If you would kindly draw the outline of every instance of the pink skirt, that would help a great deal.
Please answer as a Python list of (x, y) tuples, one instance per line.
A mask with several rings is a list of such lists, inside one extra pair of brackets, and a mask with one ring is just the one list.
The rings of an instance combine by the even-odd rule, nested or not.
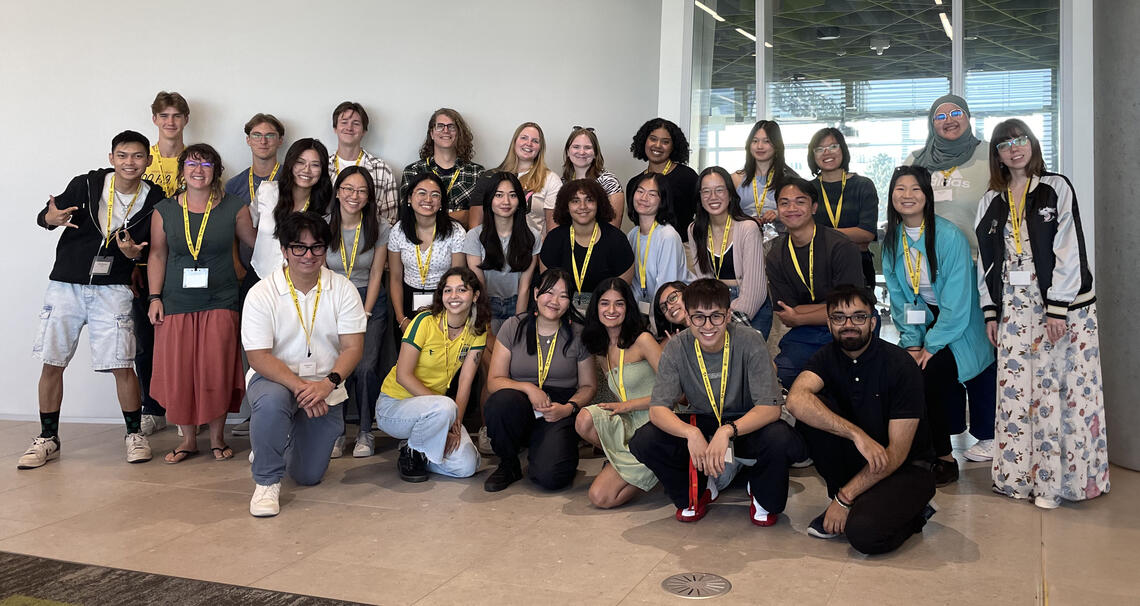
[(200, 425), (239, 410), (245, 390), (244, 375), (239, 348), (240, 325), (238, 311), (219, 309), (188, 313), (167, 315), (162, 324), (155, 327), (153, 370), (150, 393), (152, 397), (167, 410), (167, 419), (171, 424), (186, 425)]

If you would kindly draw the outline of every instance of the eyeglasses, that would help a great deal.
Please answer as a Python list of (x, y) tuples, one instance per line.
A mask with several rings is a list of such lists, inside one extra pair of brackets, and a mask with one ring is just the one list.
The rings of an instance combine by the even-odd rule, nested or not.
[(248, 134), (252, 140), (256, 142), (260, 142), (263, 140), (267, 142), (271, 142), (276, 141), (280, 136), (276, 133), (261, 133), (256, 132)]
[(814, 152), (817, 154), (821, 154), (825, 152), (834, 152), (840, 150), (840, 144), (835, 143), (825, 146), (819, 146), (814, 148)]
[(707, 315), (701, 314), (691, 314), (688, 316), (691, 324), (698, 327), (704, 326), (706, 321), (711, 322), (712, 326), (720, 326), (724, 324), (728, 316), (724, 313), (720, 312), (716, 312)]
[(579, 125), (575, 125), (572, 127), (572, 131), (584, 130), (592, 133), (596, 131), (594, 127), (587, 127)]
[(956, 109), (948, 113), (939, 113), (934, 116), (934, 121), (944, 121), (949, 117), (958, 118), (964, 116), (964, 111), (960, 109)]
[(849, 319), (854, 326), (864, 326), (872, 315), (867, 313), (858, 312), (850, 315), (846, 315), (841, 313), (834, 313), (829, 315), (828, 319), (831, 324), (835, 326), (844, 326)]
[(307, 246), (307, 245), (293, 243), (288, 245), (287, 247), (290, 253), (297, 257), (301, 257), (305, 256), (306, 252), (311, 252), (314, 257), (324, 256), (327, 250), (327, 245), (323, 243), (316, 244)]
[(434, 202), (438, 202), (442, 200), (442, 195), (438, 192), (429, 192), (425, 189), (420, 188), (415, 190), (414, 194), (419, 197), (427, 197)]
[(714, 195), (718, 197), (725, 195), (728, 191), (726, 187), (722, 186), (719, 186), (715, 188), (703, 188), (699, 190), (700, 198), (708, 198)]
[(1021, 136), (999, 143), (995, 146), (998, 152), (1002, 152), (1015, 146), (1024, 146), (1029, 143), (1029, 139), (1027, 135), (1021, 135)]
[(348, 186), (343, 186), (338, 188), (340, 195), (347, 197), (365, 196), (369, 193), (367, 188), (355, 188)]
[(209, 169), (213, 167), (213, 163), (204, 161), (201, 162), (192, 160), (187, 160), (184, 162), (184, 166), (189, 169), (200, 167)]
[(681, 291), (675, 291), (667, 296), (664, 301), (660, 302), (658, 306), (663, 313), (667, 313), (670, 305), (674, 304), (681, 299), (682, 295)]
[(450, 132), (456, 132), (458, 128), (456, 124), (452, 123), (442, 123), (436, 122), (433, 128), (437, 133)]
[(647, 190), (640, 186), (635, 190), (635, 194), (639, 194), (651, 199), (660, 199), (660, 194), (658, 190)]

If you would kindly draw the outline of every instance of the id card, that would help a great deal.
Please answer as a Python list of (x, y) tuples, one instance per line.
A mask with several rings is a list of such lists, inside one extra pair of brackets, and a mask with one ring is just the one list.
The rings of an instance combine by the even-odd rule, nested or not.
[(208, 268), (185, 268), (183, 278), (183, 288), (189, 289), (194, 288), (208, 288)]
[(734, 458), (734, 450), (731, 441), (726, 449), (724, 457), (724, 463), (729, 464), (733, 464), (735, 459)]
[(298, 375), (303, 378), (306, 377), (314, 377), (317, 373), (316, 361), (307, 361), (299, 363), (299, 368)]
[(907, 304), (904, 306), (905, 316), (905, 323), (909, 325), (922, 325), (926, 323), (926, 313), (924, 309), (912, 304)]
[(948, 188), (944, 189), (934, 189), (934, 202), (948, 202), (952, 201), (953, 197), (953, 190)]
[(412, 295), (413, 310), (419, 309), (425, 307), (430, 307), (432, 303), (433, 293), (421, 293), (417, 292)]
[(1023, 270), (1009, 271), (1009, 280), (1011, 285), (1018, 286), (1028, 286), (1031, 282), (1031, 272)]
[(109, 256), (95, 256), (90, 271), (91, 276), (96, 276), (109, 275), (113, 261), (113, 257)]
[(651, 310), (651, 306), (649, 302), (645, 301), (638, 301), (638, 306), (640, 313), (647, 316), (650, 315)]

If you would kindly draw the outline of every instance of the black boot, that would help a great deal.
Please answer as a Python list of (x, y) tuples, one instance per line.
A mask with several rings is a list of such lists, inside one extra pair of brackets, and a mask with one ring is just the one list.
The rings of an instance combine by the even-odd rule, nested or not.
[(490, 492), (497, 492), (503, 490), (516, 481), (522, 478), (521, 466), (515, 457), (515, 459), (503, 459), (498, 466), (488, 477), (485, 481), (484, 486), (485, 491)]
[(405, 481), (414, 483), (423, 482), (428, 479), (427, 460), (424, 454), (414, 450), (406, 444), (400, 448), (397, 464), (400, 477)]

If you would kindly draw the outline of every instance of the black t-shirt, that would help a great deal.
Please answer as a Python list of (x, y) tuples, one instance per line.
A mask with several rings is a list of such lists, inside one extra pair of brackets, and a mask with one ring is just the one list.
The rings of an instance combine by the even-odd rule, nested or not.
[[(598, 223), (600, 231), (598, 240), (595, 244), (583, 279), (582, 292), (591, 293), (597, 284), (607, 278), (619, 276), (630, 268), (635, 260), (634, 254), (625, 235), (618, 229), (607, 223)], [(550, 231), (543, 243), (539, 257), (546, 268), (558, 267), (573, 274), (573, 268), (571, 263), (569, 226), (559, 226)], [(574, 247), (574, 257), (581, 272), (588, 249), (576, 243)]]
[[(664, 186), (667, 190), (666, 194), (674, 210), (676, 221), (672, 224), (684, 241), (688, 242), (688, 226), (692, 223), (699, 201), (697, 190), (698, 174), (689, 166), (682, 164), (674, 164), (667, 175), (664, 175)], [(628, 181), (626, 186), (627, 204), (632, 205), (632, 197), (634, 190), (634, 183), (635, 176)]]
[(835, 341), (820, 348), (803, 368), (817, 375), (824, 381), (821, 400), (836, 414), (860, 427), (866, 434), (886, 448), (889, 444), (889, 421), (893, 419), (920, 419), (906, 461), (934, 459), (934, 452), (929, 427), (926, 419), (923, 378), (919, 367), (905, 350), (873, 336), (870, 345), (858, 358), (851, 359)]
[(808, 278), (811, 265), (810, 245), (794, 248), (805, 279), (801, 279), (792, 262), (787, 242), (790, 235), (786, 234), (777, 238), (766, 256), (766, 267), (772, 301), (781, 301), (790, 307), (823, 302), (829, 292), (839, 284), (863, 285), (864, 281), (860, 252), (857, 246), (841, 232), (818, 223), (814, 244), (814, 299), (803, 281)]

